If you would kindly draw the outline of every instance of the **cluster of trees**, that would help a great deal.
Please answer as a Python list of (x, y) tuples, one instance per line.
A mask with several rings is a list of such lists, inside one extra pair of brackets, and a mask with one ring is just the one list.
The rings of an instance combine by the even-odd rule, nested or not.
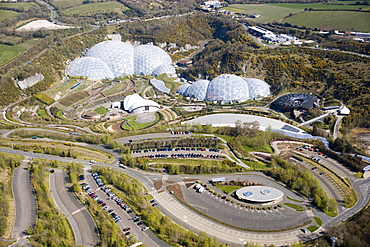
[(132, 150), (144, 149), (159, 148), (165, 148), (186, 147), (201, 147), (214, 148), (218, 146), (219, 142), (220, 141), (216, 138), (204, 137), (194, 137), (190, 138), (179, 138), (164, 140), (155, 140), (147, 141), (133, 142), (126, 145)]
[[(244, 168), (238, 165), (234, 162), (225, 159), (222, 163), (220, 162), (214, 165), (206, 160), (200, 160), (198, 165), (173, 164), (153, 164), (152, 167), (159, 169), (165, 168), (169, 174), (197, 174), (228, 173), (241, 172), (245, 170)], [(149, 165), (144, 164), (144, 165), (140, 166), (145, 169), (149, 169)]]
[(43, 246), (75, 246), (75, 244), (73, 232), (66, 218), (57, 208), (54, 203), (50, 193), (49, 182), (49, 172), (43, 162), (33, 162), (31, 169), (31, 177), (33, 186), (37, 197), (38, 215), (36, 226), (29, 228), (27, 234), (30, 235), (34, 235), (29, 240), (32, 246), (40, 247)]
[(289, 162), (278, 156), (272, 156), (270, 160), (278, 165), (271, 170), (267, 171), (267, 174), (276, 179), (284, 183), (291, 188), (295, 190), (309, 198), (313, 198), (313, 204), (322, 210), (327, 213), (337, 213), (337, 209), (338, 205), (337, 201), (333, 198), (328, 197), (326, 193), (322, 187), (320, 187), (320, 182), (310, 171), (305, 168)]
[(318, 145), (318, 148), (323, 152), (334, 159), (338, 161), (339, 163), (344, 165), (354, 172), (361, 172), (364, 167), (366, 166), (365, 164), (360, 157), (347, 154), (345, 154), (345, 152), (352, 153), (355, 151), (350, 143), (344, 139), (338, 138), (334, 141), (334, 145), (331, 143), (330, 147), (342, 153), (338, 153), (326, 148), (325, 147), (321, 141)]
[(42, 146), (38, 145), (28, 145), (16, 144), (18, 145), (13, 145), (13, 148), (17, 150), (23, 150), (28, 152), (41, 153), (47, 154), (60, 156), (63, 157), (69, 157), (76, 158), (78, 157), (78, 153), (72, 149), (70, 148), (67, 150), (59, 148), (49, 147)]
[(93, 171), (98, 171), (100, 175), (104, 179), (107, 184), (111, 184), (115, 187), (123, 192), (126, 196), (122, 197), (136, 213), (140, 215), (143, 222), (150, 227), (153, 232), (164, 241), (171, 245), (182, 246), (188, 246), (201, 247), (205, 246), (212, 247), (226, 247), (226, 245), (218, 243), (217, 239), (209, 237), (206, 233), (195, 234), (194, 232), (185, 229), (173, 222), (171, 218), (160, 213), (160, 211), (150, 205), (143, 195), (144, 191), (145, 191), (142, 185), (137, 181), (123, 173), (116, 173), (106, 168), (95, 166), (97, 167), (93, 167)]

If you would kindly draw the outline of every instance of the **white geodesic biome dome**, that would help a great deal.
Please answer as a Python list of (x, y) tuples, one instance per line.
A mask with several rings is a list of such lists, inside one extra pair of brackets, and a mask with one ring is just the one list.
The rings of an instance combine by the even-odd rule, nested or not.
[(206, 100), (211, 101), (217, 101), (228, 102), (237, 101), (241, 102), (249, 99), (249, 91), (248, 86), (245, 80), (239, 76), (228, 74), (223, 74), (210, 81), (207, 89), (206, 96)]
[[(67, 68), (67, 73), (72, 76), (86, 76), (92, 79), (111, 79), (118, 77), (135, 74), (140, 75), (149, 75), (156, 76), (165, 73), (171, 76), (175, 75), (175, 69), (171, 64), (171, 58), (165, 51), (160, 48), (153, 45), (140, 45), (135, 47), (130, 44), (115, 40), (110, 41), (105, 41), (97, 44), (87, 51), (85, 57), (79, 58), (73, 61)], [(90, 60), (75, 62), (77, 60), (86, 59), (90, 57)], [(91, 77), (92, 74), (95, 77)]]
[(253, 78), (247, 78), (245, 79), (248, 85), (249, 91), (249, 98), (252, 99), (257, 99), (265, 97), (269, 95), (270, 95), (270, 85), (269, 85), (265, 82), (259, 79)]
[(270, 86), (265, 82), (261, 80), (253, 78), (244, 78), (234, 75), (227, 74), (223, 74), (215, 78), (211, 81), (205, 80), (201, 80), (197, 81), (192, 84), (184, 84), (177, 89), (177, 92), (187, 97), (193, 98), (199, 100), (215, 101), (219, 101), (227, 103), (236, 101), (241, 102), (250, 99), (256, 99), (265, 97), (270, 95)]
[(202, 101), (206, 99), (206, 93), (209, 83), (209, 81), (207, 80), (199, 80), (190, 85), (186, 92), (186, 96), (189, 97)]
[(71, 62), (71, 63), (68, 67), (67, 73), (71, 76), (86, 76), (91, 79), (95, 79), (99, 80), (104, 79), (113, 79), (114, 77), (113, 73), (112, 72), (108, 66), (101, 60), (97, 58), (91, 57), (81, 57), (83, 58), (78, 58)]

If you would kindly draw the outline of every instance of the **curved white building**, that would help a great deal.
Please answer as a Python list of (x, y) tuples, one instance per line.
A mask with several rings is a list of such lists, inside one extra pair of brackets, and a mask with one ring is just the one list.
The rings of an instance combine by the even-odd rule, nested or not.
[(151, 100), (147, 100), (143, 99), (140, 95), (136, 94), (126, 96), (123, 102), (123, 104), (124, 110), (128, 111), (130, 113), (139, 113), (154, 112), (159, 110), (161, 106), (157, 103)]
[(277, 202), (281, 200), (283, 198), (284, 194), (283, 192), (277, 189), (271, 187), (263, 186), (247, 186), (249, 187), (244, 187), (240, 189), (239, 189), (235, 192), (238, 199), (243, 200), (249, 202), (258, 203)]
[[(172, 61), (170, 56), (165, 51), (158, 47), (153, 45), (140, 45), (135, 47), (130, 44), (115, 40), (98, 43), (89, 49), (84, 57), (75, 59), (67, 68), (67, 73), (72, 76), (86, 76), (90, 78), (99, 80), (104, 79), (112, 79), (118, 77), (136, 74), (139, 75), (149, 75), (156, 76), (165, 73), (170, 76), (174, 76), (176, 73), (175, 69), (171, 64)], [(82, 63), (81, 59), (86, 62)], [(96, 62), (90, 62), (94, 60)]]

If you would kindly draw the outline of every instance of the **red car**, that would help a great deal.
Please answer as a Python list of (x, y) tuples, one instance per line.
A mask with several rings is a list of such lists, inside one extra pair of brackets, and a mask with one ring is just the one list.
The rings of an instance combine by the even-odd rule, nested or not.
[(125, 232), (130, 230), (130, 227), (127, 227), (122, 230)]

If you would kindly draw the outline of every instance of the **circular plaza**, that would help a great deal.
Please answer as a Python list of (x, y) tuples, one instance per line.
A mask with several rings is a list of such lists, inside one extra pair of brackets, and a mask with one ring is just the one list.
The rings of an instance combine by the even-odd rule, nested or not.
[(277, 202), (281, 201), (284, 195), (285, 194), (281, 191), (277, 189), (271, 187), (263, 186), (248, 186), (237, 190), (235, 193), (237, 198), (240, 200), (247, 202), (254, 203), (262, 203)]

